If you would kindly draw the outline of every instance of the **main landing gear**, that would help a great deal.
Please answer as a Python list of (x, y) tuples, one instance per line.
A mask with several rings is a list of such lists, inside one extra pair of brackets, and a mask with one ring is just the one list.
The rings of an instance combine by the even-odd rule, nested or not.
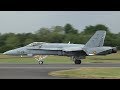
[(73, 56), (72, 59), (73, 60), (75, 64), (81, 64), (81, 57)]
[(34, 58), (40, 63), (38, 64), (43, 64), (44, 60), (42, 60), (48, 56), (46, 55), (36, 55)]
[(75, 60), (74, 63), (77, 64), (81, 64), (81, 60)]

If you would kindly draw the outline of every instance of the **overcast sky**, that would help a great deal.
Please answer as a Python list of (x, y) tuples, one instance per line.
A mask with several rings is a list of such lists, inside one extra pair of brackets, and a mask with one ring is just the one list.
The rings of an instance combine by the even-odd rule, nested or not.
[(7, 33), (11, 32), (16, 33), (26, 33), (30, 32), (34, 33), (36, 31), (40, 28), (42, 27), (46, 27), (51, 28), (49, 27), (59, 25), (63, 26), (67, 23), (68, 23), (72, 24), (75, 28), (80, 30), (81, 32), (85, 27), (86, 26), (91, 25), (102, 24), (106, 25), (110, 30), (111, 32), (116, 33), (120, 32), (120, 11), (0, 11), (0, 33)]

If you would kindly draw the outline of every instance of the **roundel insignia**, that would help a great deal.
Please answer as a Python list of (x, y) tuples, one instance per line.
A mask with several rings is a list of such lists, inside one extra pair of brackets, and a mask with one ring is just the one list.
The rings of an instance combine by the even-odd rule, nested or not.
[(96, 51), (93, 51), (93, 54), (96, 54)]

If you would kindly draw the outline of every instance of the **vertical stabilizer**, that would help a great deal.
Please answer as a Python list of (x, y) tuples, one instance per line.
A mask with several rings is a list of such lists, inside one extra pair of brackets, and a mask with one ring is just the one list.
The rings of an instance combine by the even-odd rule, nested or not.
[(100, 30), (101, 31), (96, 31), (96, 32), (85, 45), (85, 48), (89, 48), (98, 47), (102, 47), (104, 43), (104, 40), (106, 35), (106, 31)]

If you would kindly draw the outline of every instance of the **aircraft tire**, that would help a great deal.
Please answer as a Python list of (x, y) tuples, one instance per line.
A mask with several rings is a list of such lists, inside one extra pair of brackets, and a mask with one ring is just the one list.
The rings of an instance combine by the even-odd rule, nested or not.
[(75, 60), (75, 64), (81, 64), (81, 60)]
[(43, 61), (39, 61), (39, 64), (43, 64)]

